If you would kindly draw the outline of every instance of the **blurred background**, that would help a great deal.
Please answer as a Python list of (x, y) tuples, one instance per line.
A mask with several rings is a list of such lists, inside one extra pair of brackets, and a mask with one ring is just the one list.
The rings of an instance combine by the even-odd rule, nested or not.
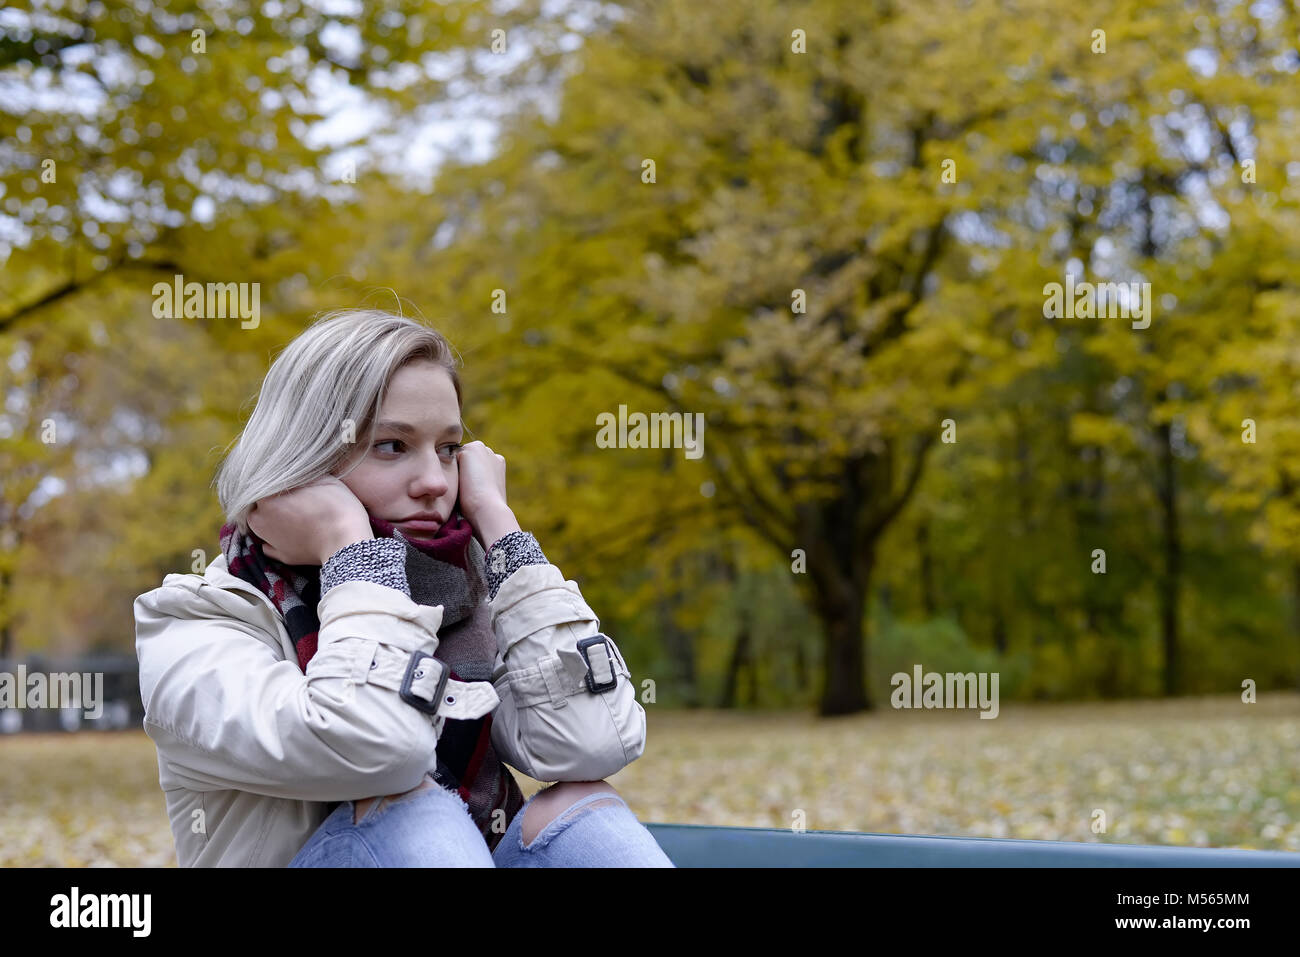
[[(50, 2), (0, 9), (0, 671), (104, 671), (112, 702), (100, 719), (0, 706), (0, 864), (169, 865), (175, 858), (134, 675), (132, 600), (171, 573), (199, 573), (219, 552), (214, 468), (246, 419), (271, 358), (322, 310), (367, 305), (424, 317), (462, 353), (467, 433), (507, 457), (512, 509), (589, 601), (626, 656), (651, 727), (646, 754), (612, 779), (645, 821), (808, 828), (1300, 849), (1300, 337), (1300, 10), (1286, 2), (730, 2)], [(893, 674), (927, 671), (999, 674), (1000, 715), (892, 708)], [(703, 416), (702, 451), (599, 447), (598, 416), (619, 411)], [(256, 321), (161, 313), (155, 285), (180, 277), (259, 290)], [(1050, 284), (1066, 286), (1064, 309), (1051, 307)], [(1119, 292), (1069, 296), (1089, 283)]]

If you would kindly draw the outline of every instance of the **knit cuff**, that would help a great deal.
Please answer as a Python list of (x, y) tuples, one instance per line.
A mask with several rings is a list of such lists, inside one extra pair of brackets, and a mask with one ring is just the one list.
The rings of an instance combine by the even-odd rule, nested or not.
[(406, 573), (407, 546), (405, 542), (395, 538), (380, 537), (355, 542), (341, 548), (330, 557), (321, 568), (320, 581), (320, 592), (321, 598), (333, 586), (349, 580), (366, 580), (397, 589), (410, 597), (410, 590)]
[(539, 564), (549, 564), (536, 538), (529, 532), (518, 530), (505, 535), (492, 545), (485, 557), (485, 564), (489, 593), (489, 601), (495, 600), (498, 590), (513, 572), (526, 565)]

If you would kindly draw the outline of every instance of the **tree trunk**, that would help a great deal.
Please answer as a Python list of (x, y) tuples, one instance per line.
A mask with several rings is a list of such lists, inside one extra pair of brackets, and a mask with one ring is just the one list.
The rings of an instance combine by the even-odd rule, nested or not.
[(994, 602), (992, 632), (993, 644), (999, 656), (1006, 655), (1008, 648), (1008, 639), (1006, 622), (1000, 598), (995, 594)]
[(756, 653), (755, 644), (747, 628), (747, 632), (746, 665), (749, 686), (748, 707), (757, 707), (760, 700), (760, 673), (759, 664), (760, 654)]
[[(14, 653), (14, 644), (12, 622), (10, 615), (5, 612), (0, 612), (4, 616), (0, 620), (0, 660), (11, 660)], [(9, 571), (0, 571), (0, 596), (8, 596), (11, 578)]]
[(1164, 660), (1164, 693), (1168, 696), (1176, 695), (1182, 687), (1179, 639), (1179, 596), (1182, 558), (1179, 524), (1177, 509), (1176, 460), (1172, 445), (1172, 427), (1167, 423), (1157, 427), (1156, 432), (1159, 438), (1162, 476), (1160, 495), (1165, 566), (1160, 586), (1160, 598)]
[(828, 716), (860, 712), (873, 707), (868, 687), (869, 636), (866, 615), (878, 543), (916, 489), (927, 451), (935, 441), (929, 436), (918, 446), (902, 489), (895, 489), (893, 442), (886, 441), (880, 450), (870, 451), (845, 463), (841, 494), (830, 501), (802, 502), (795, 506), (797, 525), (807, 537), (808, 576), (798, 576), (808, 604), (813, 608), (823, 625), (824, 659), (819, 715)]
[(933, 560), (929, 545), (929, 521), (924, 519), (917, 525), (916, 540), (919, 556), (919, 571), (922, 605), (927, 618), (932, 618), (936, 615), (937, 603), (935, 597), (933, 578)]
[[(1293, 630), (1297, 640), (1300, 641), (1300, 562), (1294, 562), (1292, 568), (1293, 581), (1292, 585), (1293, 593), (1293, 605), (1294, 623)], [(1296, 680), (1297, 690), (1300, 690), (1300, 672), (1298, 670)]]
[(843, 599), (819, 605), (818, 610), (825, 624), (825, 665), (819, 714), (825, 716), (856, 713), (873, 707), (865, 680), (867, 643), (863, 622), (866, 600), (866, 591), (855, 591)]
[(821, 550), (833, 544), (836, 536), (832, 535), (815, 543), (819, 561), (810, 563), (810, 601), (823, 626), (824, 662), (818, 714), (825, 716), (855, 713), (873, 708), (866, 681), (866, 665), (868, 653), (868, 636), (864, 622), (875, 558), (875, 541), (869, 542), (858, 552), (844, 557), (838, 562), (824, 560)]
[(1003, 607), (1003, 584), (1000, 570), (1001, 562), (992, 560), (987, 562), (988, 574), (988, 593), (991, 605), (991, 637), (993, 645), (999, 656), (1006, 655), (1008, 648), (1007, 624)]
[(692, 634), (678, 626), (672, 614), (677, 596), (661, 595), (658, 616), (658, 631), (673, 668), (673, 679), (680, 692), (679, 698), (685, 707), (695, 708), (700, 706), (699, 691), (694, 656), (695, 650)]
[(715, 558), (715, 573), (727, 583), (736, 603), (739, 622), (724, 681), (724, 685), (719, 707), (727, 709), (736, 707), (739, 703), (739, 689), (742, 670), (749, 669), (750, 705), (754, 704), (757, 699), (757, 690), (753, 656), (748, 595), (742, 594), (738, 571), (729, 554), (723, 553)]
[(694, 658), (694, 650), (691, 634), (677, 626), (670, 607), (661, 605), (659, 631), (661, 638), (673, 664), (673, 675), (680, 692), (680, 700), (685, 707), (694, 708), (700, 705)]
[[(736, 707), (740, 673), (742, 668), (749, 667), (752, 673), (752, 666), (750, 650), (751, 634), (747, 623), (742, 623), (735, 640), (725, 676), (724, 687), (719, 704), (719, 708), (728, 709)], [(753, 692), (753, 681), (751, 676), (751, 692)]]
[(808, 685), (809, 672), (804, 643), (801, 637), (795, 640), (794, 649), (794, 671), (796, 686), (801, 694), (807, 691)]

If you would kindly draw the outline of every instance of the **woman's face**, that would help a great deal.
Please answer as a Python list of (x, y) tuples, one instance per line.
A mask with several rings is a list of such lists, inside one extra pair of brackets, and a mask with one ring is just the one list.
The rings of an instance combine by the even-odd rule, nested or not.
[[(409, 538), (431, 537), (436, 529), (449, 520), (458, 498), (458, 466), (456, 456), (463, 433), (455, 389), (447, 369), (427, 360), (415, 360), (395, 372), (381, 408), (372, 446), (357, 453), (365, 456), (352, 472), (340, 478), (373, 517), (393, 523)], [(404, 526), (402, 521), (420, 513), (436, 513), (435, 526)]]

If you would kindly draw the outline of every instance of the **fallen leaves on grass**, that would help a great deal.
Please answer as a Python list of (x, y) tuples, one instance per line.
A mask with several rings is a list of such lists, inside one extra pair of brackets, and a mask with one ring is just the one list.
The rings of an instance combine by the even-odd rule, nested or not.
[[(984, 720), (974, 711), (885, 711), (833, 719), (783, 713), (659, 711), (649, 704), (645, 754), (610, 779), (642, 821), (789, 828), (800, 818), (807, 829), (1054, 840), (1248, 847), (1300, 851), (1300, 696), (1264, 695), (1251, 706), (1234, 697), (1074, 705), (1004, 705), (997, 719)], [(143, 732), (17, 735), (0, 741), (0, 866), (168, 866), (176, 862), (153, 746)], [(1105, 812), (1106, 832), (1091, 830), (1097, 809)], [(526, 796), (541, 784), (517, 774)]]

